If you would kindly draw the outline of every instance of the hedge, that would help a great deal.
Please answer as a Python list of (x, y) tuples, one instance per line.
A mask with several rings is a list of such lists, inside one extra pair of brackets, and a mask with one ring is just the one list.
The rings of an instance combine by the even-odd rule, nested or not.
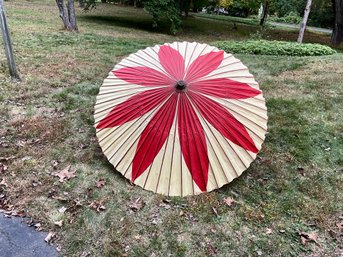
[(292, 56), (314, 56), (331, 55), (337, 52), (330, 47), (323, 45), (319, 44), (315, 44), (305, 43), (300, 44), (296, 42), (277, 41), (259, 40), (250, 40), (246, 41), (218, 41), (213, 43), (213, 45), (229, 53), (261, 55)]

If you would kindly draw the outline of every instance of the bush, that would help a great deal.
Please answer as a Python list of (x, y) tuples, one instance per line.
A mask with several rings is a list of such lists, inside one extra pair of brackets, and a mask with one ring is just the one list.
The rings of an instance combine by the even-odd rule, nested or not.
[(281, 22), (293, 24), (301, 24), (299, 23), (303, 20), (302, 19), (296, 12), (291, 12), (286, 15), (287, 16), (282, 17), (278, 17), (273, 19), (273, 21), (277, 22)]
[(248, 41), (218, 41), (213, 43), (213, 45), (229, 53), (251, 54), (256, 55), (274, 55), (279, 56), (283, 55), (288, 56), (312, 56), (331, 55), (337, 52), (330, 47), (318, 44), (301, 44), (294, 42), (277, 41), (257, 40), (250, 40)]

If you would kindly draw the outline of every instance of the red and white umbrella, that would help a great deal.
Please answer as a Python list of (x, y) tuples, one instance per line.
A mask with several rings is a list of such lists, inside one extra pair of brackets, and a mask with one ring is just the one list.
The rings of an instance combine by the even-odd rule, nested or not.
[(104, 153), (115, 168), (134, 183), (148, 190), (167, 195), (187, 196), (213, 190), (227, 184), (242, 173), (256, 157), (264, 140), (267, 128), (267, 111), (264, 99), (257, 83), (244, 65), (232, 55), (206, 44), (183, 42), (177, 42), (147, 48), (131, 55), (121, 61), (109, 74), (100, 89), (95, 106), (95, 126), (100, 145)]

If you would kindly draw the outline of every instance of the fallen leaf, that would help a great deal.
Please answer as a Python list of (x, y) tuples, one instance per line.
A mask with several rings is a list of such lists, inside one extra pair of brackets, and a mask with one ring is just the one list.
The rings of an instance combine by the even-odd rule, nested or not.
[(55, 196), (50, 197), (53, 199), (55, 199), (61, 201), (65, 201), (63, 202), (68, 201), (68, 198), (67, 197)]
[(3, 173), (8, 170), (8, 166), (7, 166), (2, 163), (0, 163), (0, 174)]
[(131, 202), (128, 206), (131, 211), (135, 212), (143, 208), (145, 204), (143, 200), (141, 198), (137, 198), (135, 201)]
[(135, 235), (134, 238), (135, 240), (139, 241), (141, 239), (141, 235)]
[(91, 254), (88, 252), (81, 252), (83, 253), (79, 256), (82, 257), (87, 257)]
[(75, 206), (80, 207), (78, 206), (83, 206), (83, 200), (78, 198), (77, 198), (74, 200)]
[(318, 236), (319, 235), (315, 232), (308, 233), (304, 232), (300, 232), (299, 235), (300, 235), (302, 244), (304, 244), (304, 245), (309, 241), (315, 242), (315, 243), (319, 245), (318, 240), (317, 242)]
[(0, 157), (0, 162), (7, 161), (14, 159), (15, 159), (15, 156), (11, 156), (9, 157)]
[(0, 186), (3, 186), (8, 187), (8, 185), (5, 180), (5, 178), (3, 178), (0, 182)]
[(41, 231), (42, 230), (41, 225), (41, 223), (38, 223), (34, 224), (34, 226), (37, 231)]
[(269, 228), (266, 228), (265, 233), (265, 234), (270, 235), (268, 234), (272, 234), (273, 230)]
[(31, 160), (33, 158), (30, 156), (26, 156), (21, 159), (23, 162)]
[(26, 216), (24, 211), (23, 210), (19, 210), (15, 209), (11, 211), (11, 215), (14, 216), (25, 217)]
[(75, 171), (71, 170), (71, 166), (70, 165), (68, 166), (62, 170), (58, 172), (54, 172), (52, 175), (59, 177), (59, 181), (62, 182), (63, 182), (72, 178), (76, 177)]
[(54, 222), (55, 225), (59, 227), (62, 227), (63, 225), (63, 220), (58, 221)]
[(101, 179), (97, 181), (96, 182), (96, 187), (98, 188), (102, 188), (105, 184), (105, 180)]
[(241, 232), (241, 231), (235, 231), (235, 232), (237, 236), (237, 238), (240, 242), (243, 238), (243, 236)]
[(212, 207), (212, 209), (215, 215), (218, 216), (218, 213), (216, 208), (214, 207)]
[(80, 149), (85, 149), (89, 146), (86, 144), (82, 144), (82, 142), (79, 146)]
[(38, 185), (42, 185), (43, 184), (39, 181), (35, 180), (32, 181), (32, 186), (35, 187), (40, 186)]
[(302, 245), (306, 245), (307, 241), (307, 239), (305, 237), (301, 236), (300, 237), (301, 243)]
[(43, 240), (47, 243), (48, 243), (52, 242), (54, 237), (55, 237), (55, 233), (53, 232), (49, 232), (45, 239)]
[(67, 208), (63, 206), (64, 207), (62, 207), (58, 209), (59, 213), (64, 213), (67, 209)]
[(151, 222), (151, 224), (156, 225), (162, 222), (160, 221), (162, 220), (155, 219), (154, 218)]
[(51, 164), (54, 170), (55, 169), (56, 169), (59, 163), (57, 160), (53, 160), (52, 159)]
[(56, 251), (59, 252), (62, 250), (61, 247), (60, 243), (59, 245), (58, 243), (56, 246)]
[(213, 244), (208, 243), (206, 249), (207, 256), (216, 256), (217, 252), (216, 248), (212, 245)]
[(232, 207), (232, 204), (236, 202), (232, 197), (226, 197), (228, 198), (224, 198), (224, 200), (223, 200), (226, 205), (230, 207), (231, 205)]
[(89, 208), (90, 207), (98, 212), (102, 211), (106, 209), (104, 205), (103, 204), (104, 201), (102, 200), (97, 200), (92, 202), (89, 204)]

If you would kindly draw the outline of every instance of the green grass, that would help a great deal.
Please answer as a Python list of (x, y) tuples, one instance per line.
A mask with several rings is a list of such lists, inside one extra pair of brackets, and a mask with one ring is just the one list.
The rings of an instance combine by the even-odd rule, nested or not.
[[(152, 28), (150, 18), (143, 10), (118, 6), (100, 6), (93, 12), (85, 13), (78, 10), (79, 34), (63, 32), (54, 2), (33, 0), (29, 2), (15, 1), (5, 3), (19, 70), (23, 81), (17, 85), (8, 80), (4, 53), (0, 53), (0, 142), (1, 156), (15, 156), (4, 163), (9, 169), (0, 175), (0, 180), (5, 177), (8, 187), (0, 186), (0, 193), (5, 192), (7, 201), (17, 209), (24, 209), (28, 216), (41, 223), (44, 230), (57, 232), (57, 243), (61, 245), (63, 256), (79, 256), (87, 253), (92, 256), (256, 256), (262, 252), (262, 256), (340, 256), (343, 245), (339, 226), (342, 214), (343, 118), (341, 107), (343, 100), (342, 67), (343, 57), (342, 53), (321, 57), (257, 56), (245, 54), (234, 55), (246, 64), (259, 82), (267, 101), (269, 119), (267, 137), (259, 156), (243, 175), (228, 185), (211, 193), (186, 198), (174, 197), (168, 198), (145, 191), (128, 183), (108, 162), (98, 146), (93, 125), (93, 108), (99, 87), (111, 68), (125, 56), (142, 48), (160, 43), (185, 40), (211, 43), (220, 40), (246, 40), (258, 35), (271, 39), (295, 40), (296, 33), (268, 29), (261, 32), (257, 25), (237, 23), (238, 29), (232, 29), (232, 23), (206, 19), (198, 16), (185, 18), (182, 32), (175, 37), (168, 34), (168, 24), (164, 23), (156, 30)], [(76, 170), (78, 176), (62, 184), (50, 174), (68, 165)], [(302, 245), (298, 232), (318, 232), (318, 245), (312, 242)], [(330, 38), (308, 32), (304, 38), (309, 42), (328, 43)], [(130, 213), (128, 205), (140, 197), (146, 204), (140, 211)], [(91, 208), (89, 203), (102, 200), (106, 210), (98, 212)], [(238, 201), (229, 207), (222, 202), (228, 195)], [(104, 187), (98, 189), (95, 185), (100, 178), (106, 182)], [(60, 228), (53, 224), (61, 218), (65, 224)], [(62, 207), (68, 208), (63, 214), (57, 210)], [(52, 166), (53, 160), (59, 162), (55, 170)], [(33, 186), (33, 181), (39, 181), (38, 186)], [(271, 235), (265, 232), (271, 228)], [(212, 208), (218, 210), (216, 216)]]

